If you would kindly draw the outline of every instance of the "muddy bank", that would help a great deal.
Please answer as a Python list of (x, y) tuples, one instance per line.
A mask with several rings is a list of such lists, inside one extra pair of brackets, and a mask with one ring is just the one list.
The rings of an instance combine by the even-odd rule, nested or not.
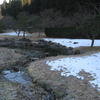
[(42, 88), (38, 86), (37, 86), (34, 84), (21, 85), (16, 83), (6, 82), (0, 80), (0, 100), (55, 100), (51, 98), (53, 97), (52, 96)]

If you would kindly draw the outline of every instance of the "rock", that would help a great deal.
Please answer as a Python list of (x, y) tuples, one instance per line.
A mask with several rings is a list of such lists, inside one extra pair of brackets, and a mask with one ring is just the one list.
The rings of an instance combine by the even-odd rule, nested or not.
[(32, 46), (34, 47), (38, 47), (38, 42), (33, 41), (32, 43), (31, 41)]
[(18, 40), (20, 41), (24, 41), (31, 42), (31, 40), (26, 38), (22, 38)]
[(73, 48), (71, 47), (67, 48), (70, 50), (73, 50)]
[(40, 39), (36, 41), (45, 42), (45, 40), (44, 39)]
[(72, 47), (70, 47), (67, 49), (69, 54), (73, 54), (73, 52), (74, 52)]
[(4, 41), (9, 41), (9, 39), (8, 38), (4, 38)]
[(30, 57), (29, 60), (32, 61), (38, 60), (39, 58)]
[(73, 44), (78, 44), (78, 42), (74, 42)]
[(12, 69), (16, 72), (20, 71), (19, 70), (18, 66), (13, 66)]
[(38, 43), (38, 47), (43, 48), (47, 48), (49, 46), (48, 42), (44, 41), (41, 42), (40, 40)]
[(75, 56), (76, 54), (80, 54), (81, 53), (80, 50), (75, 50), (74, 52)]
[[(54, 43), (50, 41), (46, 41), (42, 39), (34, 41), (30, 41), (32, 40), (25, 38), (21, 38), (23, 39), (20, 39), (17, 41), (12, 40), (8, 39), (6, 39), (1, 42), (0, 41), (0, 45), (5, 46), (15, 47), (22, 48), (24, 47), (25, 49), (25, 47), (28, 48), (34, 47), (34, 50), (36, 48), (37, 49), (41, 49), (43, 51), (44, 49), (44, 51), (48, 49), (47, 53), (49, 51), (50, 53), (50, 50), (53, 54), (52, 55), (56, 52), (57, 56), (59, 54), (65, 55), (80, 54), (80, 51), (78, 50), (74, 51), (72, 47), (67, 48), (67, 47), (62, 45), (58, 43)], [(49, 54), (45, 54), (41, 57), (45, 57), (50, 55)], [(74, 44), (77, 44), (79, 42), (74, 42)]]
[(57, 50), (58, 52), (59, 48), (57, 45), (53, 44), (48, 46), (50, 47), (48, 48), (55, 50)]
[(45, 55), (47, 58), (50, 54), (51, 53), (45, 53)]
[(64, 47), (61, 47), (59, 51), (60, 51), (61, 54), (65, 55), (69, 55), (68, 49)]

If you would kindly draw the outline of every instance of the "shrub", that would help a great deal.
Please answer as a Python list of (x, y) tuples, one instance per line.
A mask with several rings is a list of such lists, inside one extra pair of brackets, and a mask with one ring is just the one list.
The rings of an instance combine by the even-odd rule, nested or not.
[(76, 27), (52, 27), (50, 28), (45, 28), (45, 33), (47, 37), (51, 37), (62, 38), (86, 38), (83, 36), (78, 32), (77, 33)]
[(1, 22), (0, 23), (0, 32), (1, 32), (6, 29), (5, 25)]

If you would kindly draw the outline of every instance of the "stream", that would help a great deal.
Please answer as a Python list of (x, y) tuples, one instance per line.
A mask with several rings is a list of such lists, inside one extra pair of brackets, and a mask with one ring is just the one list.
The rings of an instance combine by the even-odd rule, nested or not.
[[(38, 88), (36, 88), (31, 91), (32, 88), (30, 87), (30, 91), (28, 91), (28, 93), (32, 94), (33, 97), (32, 91), (39, 91), (39, 93), (35, 92), (39, 95), (33, 94), (38, 97), (38, 95), (43, 96), (42, 98), (45, 98), (42, 100), (55, 100), (56, 96), (56, 92), (54, 93), (52, 89), (53, 88), (51, 88), (46, 84), (45, 83), (43, 84), (34, 83), (33, 80), (28, 73), (26, 69), (27, 69), (27, 64), (31, 62), (33, 62), (37, 60), (42, 59), (46, 57), (62, 55), (69, 55), (73, 54), (77, 54), (81, 53), (79, 52), (74, 51), (72, 47), (67, 48), (64, 46), (56, 43), (52, 43), (50, 40), (49, 42), (39, 39), (41, 40), (34, 41), (28, 40), (30, 39), (23, 38), (19, 40), (9, 39), (7, 38), (3, 40), (0, 40), (0, 47), (11, 48), (11, 49), (15, 49), (15, 52), (22, 55), (24, 59), (21, 58), (18, 62), (17, 60), (16, 63), (12, 66), (13, 65), (9, 66), (10, 65), (4, 67), (4, 69), (0, 71), (0, 79), (4, 81), (5, 82), (10, 81), (8, 82), (14, 83), (18, 83), (22, 86), (28, 87), (26, 86), (31, 85), (29, 86), (34, 85), (38, 87), (39, 85), (39, 90), (36, 89)], [(40, 100), (38, 99), (22, 99), (25, 100)], [(24, 93), (27, 93), (27, 90), (26, 89)], [(22, 91), (23, 94), (23, 90), (19, 90)], [(27, 96), (30, 97), (30, 95)], [(42, 90), (40, 89), (42, 88)], [(41, 90), (41, 93), (40, 91)]]
[(23, 84), (28, 84), (32, 83), (31, 78), (26, 75), (24, 71), (20, 71), (16, 72), (9, 70), (4, 70), (3, 72), (2, 70), (2, 75), (5, 79), (6, 77), (6, 80), (11, 81), (17, 83), (15, 82), (25, 85)]
[(14, 70), (13, 71), (13, 67), (12, 65), (10, 70), (8, 70), (6, 69), (2, 71), (0, 76), (1, 76), (5, 79), (9, 80), (10, 81), (17, 82), (23, 84), (27, 84), (32, 82), (30, 78), (29, 79), (28, 75), (25, 74), (28, 72), (25, 72), (25, 67), (24, 65), (28, 63), (32, 61), (33, 61), (47, 57), (51, 56), (64, 55), (80, 54), (80, 51), (78, 50), (74, 51), (73, 48), (69, 47), (70, 48), (66, 48), (65, 46), (59, 44), (53, 43), (50, 41), (49, 42), (45, 41), (42, 39), (34, 41), (29, 40), (31, 39), (24, 38), (17, 40), (5, 38), (4, 40), (0, 40), (0, 47), (4, 47), (13, 49), (17, 50), (15, 51), (19, 53), (22, 55), (26, 56), (26, 57), (25, 61), (21, 61), (24, 63), (26, 63), (23, 65), (16, 65), (17, 67), (15, 68), (19, 70), (18, 71)]
[[(25, 66), (19, 65), (15, 65), (17, 66), (11, 66), (11, 68), (10, 69), (6, 69), (2, 70), (1, 75), (0, 73), (0, 77), (2, 80), (9, 81), (22, 84), (22, 85), (27, 84), (33, 83), (32, 82), (32, 81), (25, 69)], [(36, 49), (31, 48), (27, 49), (29, 48), (19, 48), (21, 49), (17, 48), (13, 48), (15, 49), (19, 49), (21, 53), (25, 55), (26, 57), (27, 55), (26, 63), (25, 61), (26, 64), (32, 61), (34, 61), (45, 57), (46, 56), (55, 56), (53, 54), (57, 53), (56, 52), (54, 53), (44, 52), (42, 49), (38, 48), (39, 49), (35, 48)]]
[[(21, 86), (21, 88), (17, 90), (13, 91), (13, 85), (10, 88), (12, 91), (12, 93), (17, 93), (12, 95), (14, 96), (18, 95), (18, 97), (19, 98), (15, 100), (21, 100), (23, 99), (18, 99), (21, 97), (24, 99), (22, 100), (38, 100), (43, 98), (43, 100), (54, 100), (55, 97), (48, 91), (47, 91), (41, 86), (39, 86), (33, 82), (33, 80), (28, 73), (26, 69), (27, 69), (27, 64), (31, 62), (33, 62), (37, 60), (42, 59), (49, 56), (56, 56), (58, 53), (54, 50), (47, 50), (41, 47), (27, 46), (26, 46), (20, 43), (23, 43), (23, 41), (19, 43), (19, 40), (14, 46), (14, 40), (13, 43), (11, 39), (11, 41), (7, 39), (5, 40), (0, 40), (0, 47), (14, 49), (15, 53), (21, 54), (22, 55), (21, 60), (15, 61), (17, 62), (13, 65), (9, 66), (10, 65), (4, 66), (4, 68), (0, 70), (0, 80), (4, 82), (5, 83), (7, 82), (11, 84), (15, 84), (17, 85), (14, 87)], [(9, 99), (4, 99), (6, 92), (2, 93), (2, 90), (11, 92), (11, 91), (8, 90), (9, 88), (9, 84), (8, 84), (6, 88), (2, 86), (1, 86), (0, 90), (1, 88), (0, 94), (1, 92), (0, 96), (0, 100), (2, 99), (3, 100), (7, 100)], [(30, 94), (28, 95), (26, 97), (26, 94)], [(16, 84), (17, 82), (19, 84)], [(18, 94), (21, 93), (20, 95)], [(17, 98), (16, 96), (15, 98)], [(36, 99), (34, 99), (35, 97)], [(39, 99), (37, 99), (38, 97)], [(8, 94), (9, 96), (9, 93)], [(32, 99), (29, 99), (30, 98)]]

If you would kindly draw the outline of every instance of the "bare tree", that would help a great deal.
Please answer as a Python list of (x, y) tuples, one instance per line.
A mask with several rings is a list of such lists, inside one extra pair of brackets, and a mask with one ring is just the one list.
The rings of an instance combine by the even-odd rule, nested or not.
[(67, 17), (62, 15), (61, 11), (56, 11), (53, 9), (47, 9), (43, 11), (40, 13), (40, 15), (42, 19), (42, 25), (45, 27), (63, 27), (74, 26), (74, 23), (73, 23), (71, 18), (67, 16)]
[(13, 17), (6, 15), (8, 16), (4, 16), (1, 20), (1, 22), (7, 27), (5, 28), (12, 29), (16, 21)]

